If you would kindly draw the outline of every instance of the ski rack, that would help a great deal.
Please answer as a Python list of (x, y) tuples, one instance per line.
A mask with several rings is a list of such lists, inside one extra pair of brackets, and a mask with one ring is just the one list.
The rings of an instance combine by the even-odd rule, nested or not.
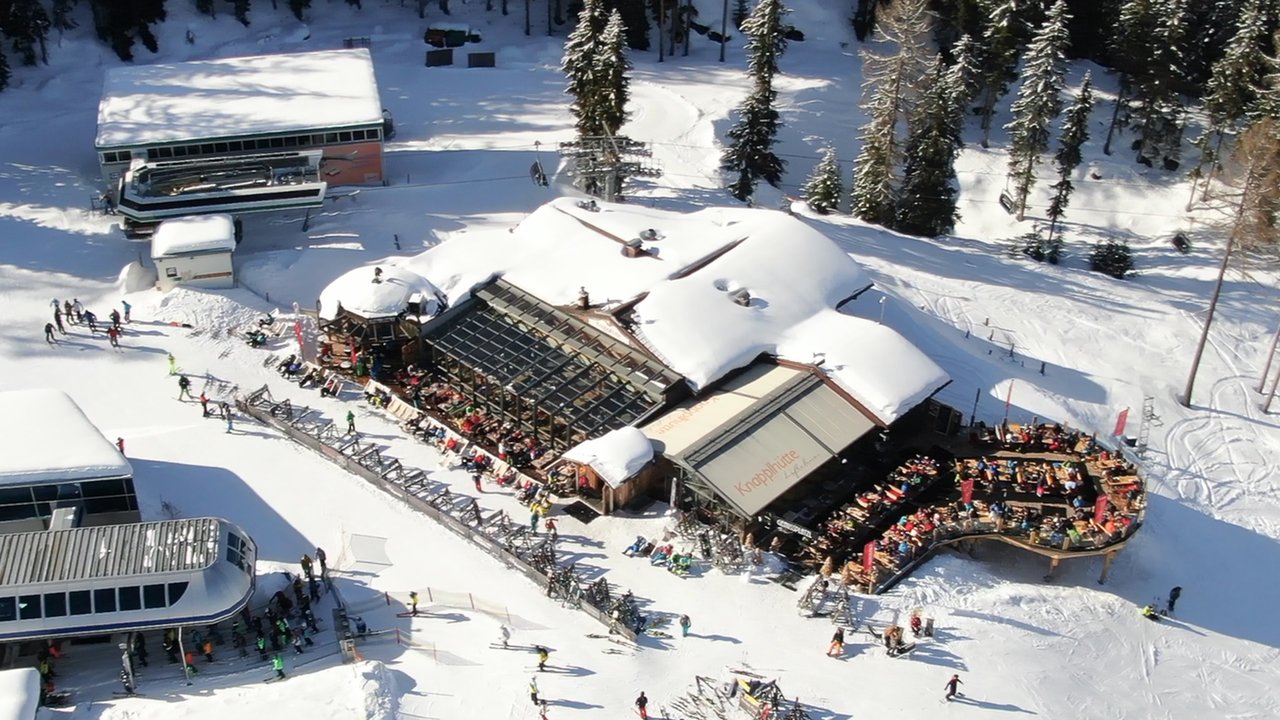
[(535, 534), (525, 523), (514, 522), (505, 510), (486, 511), (473, 496), (455, 491), (447, 484), (433, 479), (428, 471), (403, 465), (402, 461), (386, 454), (386, 448), (357, 432), (347, 432), (317, 409), (296, 406), (288, 399), (274, 399), (267, 384), (235, 399), (236, 410), (283, 432), (289, 438), (316, 451), (338, 465), (408, 503), (448, 529), (520, 571), (566, 605), (579, 609), (633, 642), (639, 613), (630, 591), (618, 596), (605, 577), (588, 582), (572, 564), (559, 565), (552, 536)]

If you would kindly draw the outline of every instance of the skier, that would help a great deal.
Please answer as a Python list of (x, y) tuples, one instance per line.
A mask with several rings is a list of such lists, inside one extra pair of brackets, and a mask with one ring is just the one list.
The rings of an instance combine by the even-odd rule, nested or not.
[(116, 442), (119, 452), (123, 455), (125, 454), (124, 441), (122, 437), (118, 437)]
[(121, 325), (121, 317), (120, 313), (113, 308), (109, 314), (109, 317), (112, 322), (112, 326), (118, 330)]
[(190, 385), (190, 379), (184, 374), (179, 376), (178, 385), (180, 389), (178, 398), (181, 402), (184, 396), (190, 399), (192, 397), (189, 391)]
[(131, 311), (132, 307), (130, 303), (126, 301), (122, 300), (122, 306), (124, 311), (123, 316), (123, 320), (126, 324), (131, 322)]
[(321, 576), (323, 577), (327, 574), (326, 555), (322, 548), (317, 546), (315, 552), (315, 556), (321, 568)]
[(418, 593), (415, 591), (410, 591), (409, 595), (410, 601), (410, 614), (414, 616), (418, 616)]
[(219, 408), (220, 417), (224, 419), (230, 420), (232, 414), (230, 406), (227, 402), (224, 401), (220, 403)]
[(642, 690), (640, 694), (637, 698), (634, 703), (642, 720), (647, 720), (647, 707), (648, 699)]
[(75, 320), (77, 324), (81, 322), (84, 311), (85, 313), (84, 307), (78, 299), (73, 299), (71, 306), (71, 313), (73, 313)]
[(538, 646), (535, 648), (538, 659), (538, 671), (544, 671), (546, 663), (549, 658), (549, 653), (548, 649), (542, 646)]
[(958, 674), (954, 674), (944, 686), (947, 692), (945, 697), (947, 701), (949, 701), (958, 694), (957, 686), (964, 683), (959, 678)]
[(211, 639), (205, 639), (202, 645), (202, 650), (207, 662), (211, 663), (214, 662), (213, 653), (214, 645)]
[(199, 401), (201, 405), (202, 409), (202, 417), (206, 418), (209, 416), (208, 403), (209, 401), (205, 393), (202, 391), (199, 397)]
[(265, 636), (259, 631), (255, 640), (255, 646), (260, 656), (260, 660), (265, 662), (268, 658), (266, 648), (267, 642)]
[(291, 632), (291, 641), (296, 654), (301, 654), (304, 652), (302, 647), (303, 639), (303, 632), (301, 627), (294, 627)]
[(82, 316), (88, 325), (91, 332), (96, 332), (96, 315), (90, 311), (84, 311)]
[(120, 348), (119, 340), (120, 332), (121, 332), (117, 327), (113, 326), (108, 328), (107, 332), (111, 346), (116, 348)]
[(832, 640), (827, 653), (828, 656), (839, 657), (843, 656), (843, 648), (845, 640), (844, 631), (844, 627), (839, 627), (833, 635)]
[(538, 694), (538, 689), (535, 675), (530, 679), (529, 690), (530, 696), (532, 703), (536, 706), (540, 705)]
[(132, 650), (135, 656), (143, 667), (148, 667), (148, 652), (145, 645), (145, 641), (141, 632), (133, 634), (132, 646)]
[(544, 523), (545, 528), (548, 532), (552, 540), (555, 541), (558, 539), (557, 520), (554, 518), (548, 518)]
[(172, 376), (177, 374), (176, 358), (170, 352), (167, 356), (169, 375)]
[(309, 555), (304, 553), (300, 562), (301, 568), (307, 579), (310, 580), (313, 578), (313, 564)]
[(472, 477), (475, 489), (479, 493), (484, 493), (482, 486), (482, 478), (480, 472), (475, 472)]
[(1181, 586), (1174, 586), (1169, 593), (1167, 603), (1167, 614), (1171, 616), (1173, 615), (1176, 602), (1180, 598), (1182, 591)]
[(55, 344), (56, 340), (54, 335), (55, 329), (53, 323), (46, 323), (44, 329), (47, 343), (51, 345)]
[(509, 642), (511, 635), (510, 629), (505, 625), (500, 625), (500, 638), (502, 646), (504, 649), (509, 647)]
[(348, 431), (349, 434), (353, 434), (356, 432), (355, 423), (355, 417), (353, 411), (349, 410), (346, 416)]
[(682, 633), (682, 637), (687, 637), (691, 626), (691, 618), (686, 614), (682, 614), (679, 619), (679, 623)]
[(55, 303), (54, 310), (54, 320), (58, 331), (63, 334), (67, 334), (66, 333), (62, 320), (62, 313), (60, 308)]
[(1154, 604), (1148, 604), (1140, 610), (1140, 612), (1144, 618), (1157, 622), (1161, 620), (1160, 616), (1155, 607)]
[(286, 678), (284, 670), (284, 664), (283, 657), (277, 652), (272, 659), (272, 667), (276, 674), (276, 678), (282, 680)]

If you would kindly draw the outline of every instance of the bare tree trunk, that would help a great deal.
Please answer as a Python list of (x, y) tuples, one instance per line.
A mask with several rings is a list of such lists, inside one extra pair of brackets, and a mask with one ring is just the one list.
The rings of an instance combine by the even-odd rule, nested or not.
[(1122, 75), (1120, 85), (1120, 89), (1116, 99), (1112, 118), (1109, 125), (1106, 139), (1104, 143), (1103, 150), (1104, 154), (1111, 155), (1111, 143), (1118, 123), (1120, 112), (1125, 100), (1125, 79)]

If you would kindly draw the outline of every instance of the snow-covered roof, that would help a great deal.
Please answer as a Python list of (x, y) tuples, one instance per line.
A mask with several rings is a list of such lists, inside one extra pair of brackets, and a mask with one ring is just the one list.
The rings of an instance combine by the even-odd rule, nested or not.
[(654, 458), (654, 448), (649, 438), (639, 428), (627, 426), (611, 431), (597, 438), (587, 440), (571, 448), (561, 456), (565, 459), (590, 466), (601, 478), (612, 487), (617, 488), (641, 471)]
[(175, 218), (161, 222), (151, 239), (151, 258), (156, 259), (184, 255), (234, 251), (236, 247), (234, 224), (233, 218), (229, 215), (216, 214)]
[(132, 469), (128, 462), (88, 419), (72, 399), (63, 391), (48, 389), (0, 391), (0, 437), (5, 438), (5, 451), (0, 454), (0, 485), (36, 484), (62, 481), (132, 476)]
[(367, 48), (233, 58), (168, 64), (124, 66), (107, 70), (98, 112), (97, 148), (107, 148), (363, 125), (382, 122), (382, 110), (370, 55)]
[[(836, 307), (871, 287), (872, 281), (859, 265), (819, 230), (788, 214), (769, 210), (718, 207), (685, 213), (597, 202), (598, 211), (583, 209), (571, 198), (557, 199), (539, 208), (510, 231), (461, 235), (409, 260), (405, 264), (433, 281), (455, 304), (496, 274), (554, 305), (574, 304), (584, 286), (594, 306), (613, 306), (636, 299), (634, 334), (645, 346), (699, 390), (765, 354), (808, 365), (826, 353), (825, 371), (881, 421), (888, 423), (948, 382), (946, 373), (894, 330), (838, 312)], [(628, 258), (623, 251), (626, 241), (640, 237), (646, 255)], [(744, 292), (751, 298), (745, 307), (734, 300)]]
[(0, 671), (0, 720), (34, 720), (39, 706), (40, 690), (40, 675), (36, 668), (16, 668)]
[(354, 269), (339, 277), (323, 290), (320, 296), (320, 318), (333, 319), (337, 314), (339, 305), (344, 309), (366, 319), (393, 317), (405, 311), (410, 301), (419, 295), (422, 316), (434, 316), (439, 310), (438, 299), (440, 293), (432, 283), (414, 271), (397, 265), (383, 264), (376, 266), (383, 271), (378, 282), (374, 282), (376, 268), (367, 266)]

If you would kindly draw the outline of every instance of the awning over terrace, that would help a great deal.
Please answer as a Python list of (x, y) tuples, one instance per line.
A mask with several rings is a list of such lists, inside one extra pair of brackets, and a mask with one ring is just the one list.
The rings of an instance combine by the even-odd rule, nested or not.
[(475, 402), (523, 424), (558, 450), (631, 423), (666, 403), (666, 393), (681, 381), (680, 376), (656, 360), (563, 311), (500, 279), (475, 291), (466, 307), (458, 306), (456, 315), (429, 326), (425, 341), (432, 348), (438, 365), (474, 396)]
[(793, 367), (758, 363), (708, 395), (688, 402), (641, 428), (662, 454), (689, 470), (693, 476), (745, 517), (751, 517), (876, 426), (874, 420), (816, 373)]

